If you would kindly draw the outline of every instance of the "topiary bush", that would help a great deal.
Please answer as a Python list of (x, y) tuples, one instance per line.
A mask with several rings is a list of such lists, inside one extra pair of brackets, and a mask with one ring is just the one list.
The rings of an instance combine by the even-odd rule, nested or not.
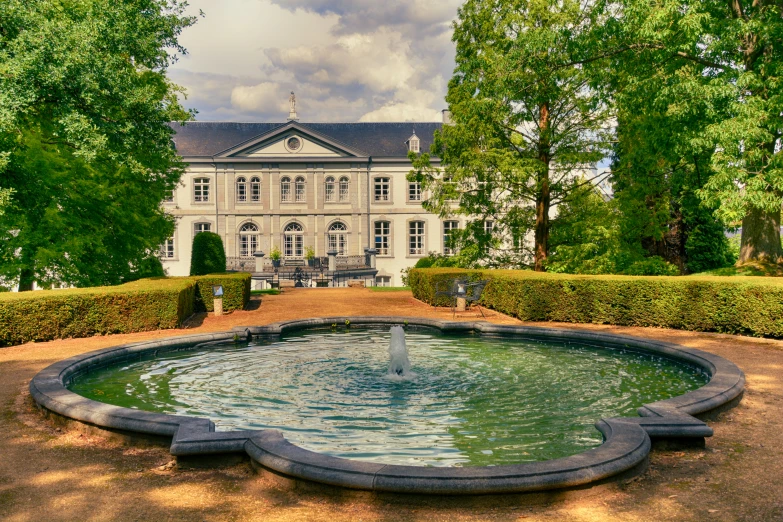
[(218, 234), (211, 232), (203, 232), (196, 234), (193, 240), (190, 271), (190, 276), (197, 276), (211, 274), (224, 273), (226, 270), (226, 256), (222, 240)]
[(412, 269), (409, 274), (409, 282), (415, 297), (430, 304), (447, 304), (434, 299), (436, 281), (449, 281), (457, 277), (467, 277), (471, 280), (486, 279), (490, 281), (482, 296), (480, 304), (526, 321), (551, 321), (661, 327), (699, 331), (709, 331), (779, 338), (783, 337), (783, 280), (777, 278), (747, 277), (737, 278), (713, 276), (662, 277), (573, 275), (504, 270)]

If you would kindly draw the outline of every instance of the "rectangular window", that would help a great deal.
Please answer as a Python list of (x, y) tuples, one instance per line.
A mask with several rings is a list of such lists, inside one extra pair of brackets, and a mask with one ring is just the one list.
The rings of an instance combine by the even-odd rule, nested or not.
[(168, 238), (161, 246), (160, 254), (161, 258), (168, 259), (172, 259), (175, 257), (174, 242), (174, 238)]
[(195, 223), (194, 226), (194, 235), (203, 232), (210, 232), (211, 230), (211, 224), (209, 223)]
[(453, 231), (457, 230), (459, 227), (459, 221), (444, 221), (443, 226), (444, 231), (443, 244), (444, 246), (443, 251), (445, 255), (452, 255), (456, 253), (456, 249), (450, 246), (452, 240), (451, 236)]
[(251, 181), (251, 198), (252, 202), (260, 202), (261, 187), (261, 183), (259, 178), (253, 178)]
[(494, 222), (491, 220), (485, 220), (484, 222), (484, 226), (483, 226), (485, 234), (490, 234), (493, 232), (494, 228)]
[(390, 201), (390, 178), (383, 177), (385, 178), (376, 178), (374, 191), (375, 197), (374, 196), (375, 201)]
[(390, 223), (385, 221), (380, 221), (375, 223), (375, 247), (378, 251), (378, 255), (389, 255), (390, 251), (389, 247), (390, 243)]
[(409, 201), (421, 201), (421, 184), (418, 182), (409, 182), (408, 187), (408, 197)]
[(242, 203), (247, 202), (247, 186), (245, 181), (241, 181), (237, 183), (237, 202)]
[(425, 240), (424, 227), (425, 225), (423, 221), (414, 221), (409, 223), (409, 255), (424, 255), (424, 248)]
[(376, 286), (381, 287), (390, 287), (391, 285), (391, 276), (377, 276), (376, 279)]
[(210, 182), (209, 178), (194, 178), (194, 202), (209, 202)]

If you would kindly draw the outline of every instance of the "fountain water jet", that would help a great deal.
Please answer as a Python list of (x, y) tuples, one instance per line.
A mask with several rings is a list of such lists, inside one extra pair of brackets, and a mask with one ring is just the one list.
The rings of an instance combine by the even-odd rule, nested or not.
[(392, 326), (390, 330), (391, 338), (388, 350), (389, 356), (389, 365), (388, 376), (401, 379), (410, 379), (416, 376), (410, 369), (410, 362), (406, 345), (404, 329), (400, 326)]

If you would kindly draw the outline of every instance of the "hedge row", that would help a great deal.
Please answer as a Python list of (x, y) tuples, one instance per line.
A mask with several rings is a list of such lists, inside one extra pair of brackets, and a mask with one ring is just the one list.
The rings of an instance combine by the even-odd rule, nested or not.
[(250, 297), (250, 274), (220, 274), (198, 277), (146, 279), (118, 286), (14, 293), (3, 293), (0, 297), (0, 346), (19, 344), (25, 342), (155, 330), (175, 328), (199, 309), (212, 310), (212, 284), (224, 285), (224, 311), (243, 309)]
[(212, 287), (216, 285), (222, 285), (224, 289), (223, 304), (223, 308), (224, 312), (244, 309), (249, 302), (250, 296), (251, 276), (247, 273), (228, 273), (224, 274), (212, 274), (204, 276), (191, 277), (196, 283), (195, 312), (210, 312), (214, 311), (213, 298), (214, 300)]
[(431, 304), (447, 305), (447, 301), (434, 299), (435, 284), (440, 281), (446, 282), (458, 277), (490, 280), (481, 299), (483, 305), (525, 321), (550, 321), (662, 327), (698, 331), (709, 331), (779, 338), (783, 336), (783, 280), (776, 278), (748, 277), (648, 277), (620, 276), (585, 276), (539, 273), (527, 271), (443, 269), (412, 269), (409, 274), (409, 281), (415, 297)]

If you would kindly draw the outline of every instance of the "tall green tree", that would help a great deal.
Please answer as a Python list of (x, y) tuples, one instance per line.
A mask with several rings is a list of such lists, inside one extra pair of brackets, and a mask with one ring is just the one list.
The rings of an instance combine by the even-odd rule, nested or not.
[[(676, 137), (695, 153), (706, 155), (709, 174), (696, 192), (727, 224), (742, 223), (742, 241), (740, 262), (780, 260), (783, 255), (780, 240), (780, 216), (783, 199), (783, 157), (781, 153), (781, 133), (783, 129), (783, 4), (773, 0), (624, 0), (617, 5), (622, 7), (614, 65), (619, 72), (617, 88), (623, 92), (625, 100), (645, 99), (649, 106), (664, 114), (678, 116), (663, 121), (673, 124), (659, 127), (652, 135)], [(687, 120), (698, 127), (684, 129), (679, 126)]]
[(132, 278), (149, 265), (160, 243), (173, 232), (173, 224), (159, 206), (166, 193), (175, 187), (184, 169), (172, 145), (172, 130), (166, 122), (189, 119), (192, 115), (179, 104), (182, 90), (167, 79), (166, 70), (176, 53), (185, 53), (177, 39), (182, 30), (196, 21), (183, 13), (187, 4), (176, 0), (4, 0), (0, 5), (0, 190), (14, 189), (0, 224), (0, 276), (19, 280), (19, 290), (31, 289), (34, 281), (45, 283), (56, 281), (81, 285), (113, 284)]
[[(601, 42), (595, 29), (603, 23), (602, 9), (596, 3), (573, 0), (468, 0), (459, 10), (453, 37), (456, 44), (456, 67), (446, 98), (455, 122), (436, 134), (432, 151), (442, 159), (443, 172), (432, 167), (428, 153), (415, 158), (411, 179), (419, 180), (432, 196), (424, 203), (425, 208), (441, 215), (462, 214), (473, 217), (475, 234), (470, 239), (485, 256), (498, 239), (513, 240), (519, 253), (525, 254), (520, 244), (530, 228), (535, 231), (532, 264), (536, 270), (544, 270), (549, 250), (550, 210), (578, 186), (571, 181), (607, 153), (611, 113), (596, 89), (590, 69), (596, 62), (585, 60)], [(493, 234), (482, 233), (483, 220), (493, 220)], [(517, 264), (531, 261), (522, 257)]]

